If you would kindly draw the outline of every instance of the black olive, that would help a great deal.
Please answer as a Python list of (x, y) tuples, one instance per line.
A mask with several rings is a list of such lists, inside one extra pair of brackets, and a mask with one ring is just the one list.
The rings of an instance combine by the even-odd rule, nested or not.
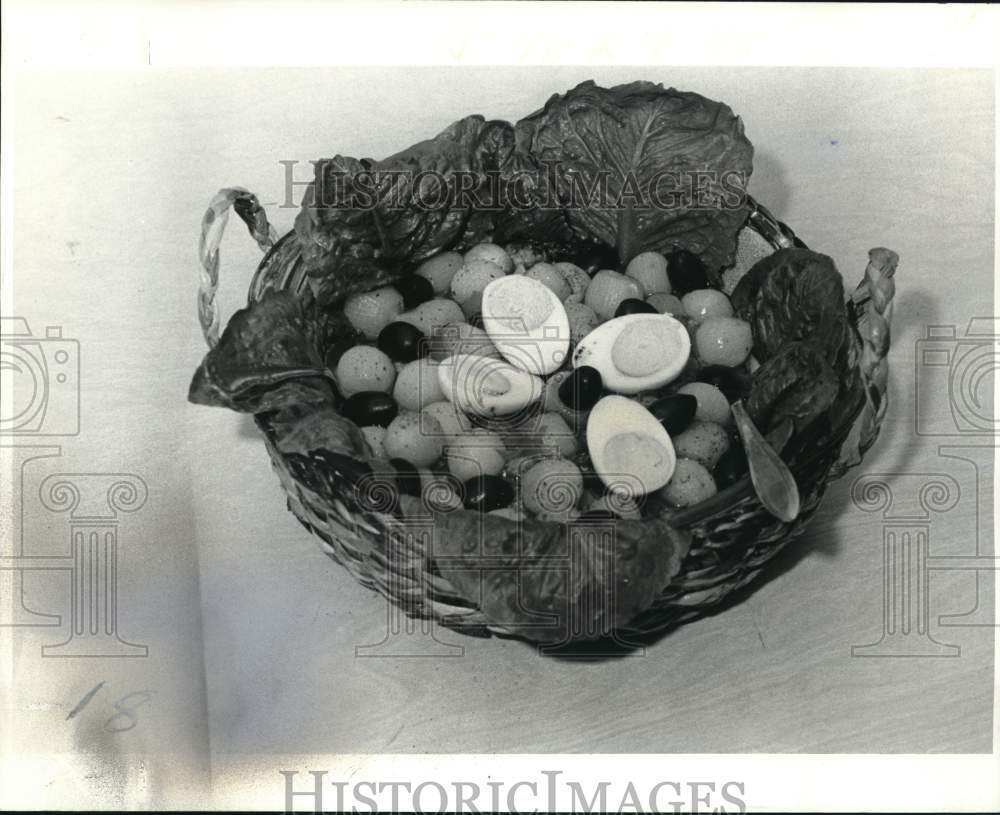
[(632, 314), (650, 313), (654, 314), (658, 313), (656, 308), (652, 305), (643, 300), (635, 298), (627, 298), (621, 302), (616, 311), (614, 316), (619, 317)]
[(601, 397), (603, 386), (602, 377), (598, 370), (590, 366), (579, 366), (559, 385), (558, 395), (563, 404), (574, 410), (581, 411), (589, 410), (598, 402)]
[(398, 406), (393, 397), (386, 393), (379, 391), (363, 391), (354, 394), (346, 399), (341, 408), (342, 415), (360, 427), (373, 426), (387, 427), (398, 414)]
[(698, 256), (687, 250), (676, 250), (666, 256), (668, 277), (675, 294), (679, 296), (688, 292), (709, 287), (709, 280), (704, 264)]
[(615, 520), (616, 516), (611, 510), (605, 509), (596, 509), (586, 511), (580, 514), (576, 520), (585, 522), (590, 521), (604, 521)]
[(728, 401), (732, 403), (744, 397), (750, 388), (750, 377), (739, 369), (721, 365), (710, 365), (702, 368), (698, 371), (697, 377), (698, 381), (705, 382), (718, 388), (726, 397)]
[(434, 298), (434, 291), (431, 282), (423, 276), (412, 274), (395, 281), (394, 286), (402, 296), (405, 309), (410, 311), (421, 304)]
[(733, 441), (719, 459), (712, 473), (714, 479), (720, 490), (737, 482), (747, 473), (749, 468), (745, 451), (739, 442)]
[(396, 481), (401, 493), (417, 497), (420, 497), (422, 493), (422, 486), (419, 472), (411, 462), (401, 458), (392, 458), (389, 462), (396, 472)]
[(465, 482), (463, 487), (464, 505), (467, 509), (477, 510), (484, 513), (509, 506), (513, 502), (515, 495), (513, 487), (503, 478), (493, 475), (482, 475), (473, 477)]
[(397, 321), (388, 325), (380, 332), (377, 342), (378, 348), (389, 356), (392, 360), (403, 362), (411, 362), (426, 354), (428, 350), (428, 344), (424, 341), (425, 335), (421, 330), (407, 322)]
[(681, 433), (691, 424), (695, 417), (698, 405), (697, 398), (690, 394), (676, 394), (659, 399), (647, 408), (671, 436)]

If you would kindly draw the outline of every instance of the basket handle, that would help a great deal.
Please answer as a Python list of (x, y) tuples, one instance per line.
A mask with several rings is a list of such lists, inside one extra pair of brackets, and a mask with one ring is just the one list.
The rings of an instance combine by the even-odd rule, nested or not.
[(898, 265), (898, 255), (889, 249), (876, 248), (869, 250), (869, 261), (863, 278), (848, 301), (848, 316), (857, 329), (861, 342), (859, 368), (865, 394), (865, 403), (841, 449), (840, 457), (831, 470), (829, 479), (837, 478), (859, 462), (877, 438), (887, 410), (887, 387), (889, 368), (887, 355), (890, 347), (890, 330), (895, 290), (894, 276)]
[(247, 226), (251, 235), (263, 252), (268, 251), (276, 241), (277, 235), (272, 225), (268, 222), (265, 211), (254, 194), (241, 187), (222, 188), (212, 199), (202, 219), (198, 253), (201, 267), (198, 295), (198, 316), (206, 343), (213, 349), (218, 342), (220, 321), (219, 307), (215, 299), (218, 287), (219, 247), (229, 216), (230, 208), (234, 209)]

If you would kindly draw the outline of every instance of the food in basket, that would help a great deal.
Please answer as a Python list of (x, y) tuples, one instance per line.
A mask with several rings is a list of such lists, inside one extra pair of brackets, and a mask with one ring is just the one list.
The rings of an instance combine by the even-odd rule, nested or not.
[[(249, 307), (236, 313), (194, 377), (189, 398), (256, 414), (291, 496), (290, 505), (313, 530), (343, 529), (353, 513), (380, 534), (375, 560), (363, 556), (352, 568), (392, 568), (393, 524), (430, 517), (437, 533), (425, 567), (451, 589), (450, 602), (474, 609), (491, 628), (546, 641), (607, 634), (648, 613), (661, 620), (673, 590), (694, 608), (757, 571), (766, 558), (735, 572), (740, 554), (704, 553), (698, 544), (733, 506), (749, 507), (727, 536), (748, 546), (761, 529), (788, 530), (798, 514), (800, 484), (807, 490), (810, 514), (856, 416), (866, 410), (858, 450), (873, 441), (880, 409), (864, 386), (884, 358), (884, 346), (868, 354), (832, 259), (799, 246), (745, 196), (753, 152), (739, 119), (723, 104), (645, 82), (605, 89), (587, 82), (514, 125), (467, 116), (435, 137), (380, 162), (342, 157), (321, 161), (289, 242), (298, 271), (298, 289), (261, 290)], [(692, 196), (668, 185), (669, 202), (637, 199), (634, 187), (697, 173), (710, 180)], [(620, 205), (580, 204), (577, 195), (597, 182)], [(746, 262), (749, 222), (769, 231), (764, 250)], [(572, 535), (575, 524), (610, 524), (614, 540)], [(469, 178), (481, 207), (468, 203), (444, 179)], [(895, 259), (881, 255), (881, 280), (891, 280)], [(482, 556), (504, 568), (483, 577)], [(724, 570), (718, 583), (700, 581), (714, 570)], [(879, 320), (892, 298), (879, 294)], [(429, 191), (444, 205), (421, 206)], [(338, 532), (323, 535), (339, 551)], [(583, 558), (566, 572), (566, 556)], [(584, 595), (600, 600), (587, 610)], [(396, 180), (379, 186), (380, 173)]]

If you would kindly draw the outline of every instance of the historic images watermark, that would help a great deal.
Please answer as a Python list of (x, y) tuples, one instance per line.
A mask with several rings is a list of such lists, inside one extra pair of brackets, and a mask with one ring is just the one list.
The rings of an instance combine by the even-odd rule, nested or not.
[[(309, 161), (314, 176), (305, 181), (295, 177), (298, 160), (282, 160), (286, 193), (279, 207), (296, 209), (302, 206), (360, 212), (377, 209), (388, 213), (411, 209), (434, 212), (452, 209), (482, 212), (522, 212), (531, 210), (554, 211), (562, 209), (617, 211), (629, 209), (670, 211), (737, 210), (746, 204), (747, 173), (735, 170), (662, 170), (647, 177), (633, 171), (602, 168), (584, 176), (560, 162), (542, 161), (534, 168), (507, 171), (456, 169), (445, 172), (434, 170), (377, 169), (361, 163), (342, 166), (329, 161)], [(302, 190), (302, 198), (296, 199), (296, 190)]]
[(561, 770), (539, 770), (535, 776), (514, 781), (431, 780), (412, 783), (407, 781), (360, 779), (338, 780), (325, 770), (282, 770), (285, 812), (326, 811), (365, 813), (410, 811), (443, 813), (512, 812), (555, 812), (592, 813), (629, 811), (639, 813), (742, 813), (747, 811), (745, 782), (738, 780), (603, 780), (594, 777), (584, 781), (568, 779)]
[[(63, 628), (62, 615), (31, 607), (26, 584), (31, 575), (55, 572), (65, 575), (70, 620), (65, 641), (42, 646), (43, 657), (98, 657), (147, 656), (148, 646), (127, 642), (118, 635), (119, 515), (140, 510), (147, 500), (148, 488), (141, 477), (127, 473), (61, 473), (49, 475), (38, 485), (32, 464), (63, 455), (59, 439), (80, 434), (80, 351), (78, 341), (64, 338), (60, 326), (46, 326), (44, 337), (32, 334), (25, 319), (4, 317), (0, 321), (0, 457), (13, 477), (1, 486), (3, 505), (13, 507), (10, 551), (0, 550), (0, 598), (13, 601), (0, 608), (0, 626), (23, 628)], [(27, 542), (25, 528), (26, 512), (40, 509), (66, 515), (68, 529), (65, 541), (45, 541), (49, 554), (39, 554), (40, 541)]]
[[(853, 483), (852, 497), (859, 510), (880, 514), (882, 537), (882, 633), (875, 642), (852, 646), (852, 657), (958, 657), (960, 646), (943, 642), (943, 628), (994, 626), (990, 584), (1000, 563), (994, 551), (991, 524), (985, 523), (993, 498), (993, 464), (999, 427), (993, 402), (996, 374), (1000, 367), (1000, 318), (973, 318), (961, 334), (956, 325), (931, 325), (916, 345), (914, 380), (914, 428), (917, 436), (938, 439), (939, 471), (866, 474)], [(937, 571), (974, 572), (976, 580), (971, 610), (957, 614), (932, 616), (931, 575)], [(948, 542), (948, 515), (960, 507), (963, 516), (973, 515), (975, 546), (965, 555), (935, 553), (934, 540)]]

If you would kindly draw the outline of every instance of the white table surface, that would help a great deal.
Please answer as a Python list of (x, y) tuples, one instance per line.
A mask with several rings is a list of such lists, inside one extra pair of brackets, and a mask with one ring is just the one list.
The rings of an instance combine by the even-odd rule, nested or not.
[[(862, 512), (850, 500), (853, 474), (834, 485), (808, 531), (742, 602), (669, 634), (638, 657), (586, 663), (541, 657), (526, 643), (441, 634), (464, 648), (461, 658), (355, 658), (355, 647), (382, 640), (387, 605), (327, 558), (290, 513), (259, 438), (246, 416), (186, 404), (188, 382), (205, 349), (195, 317), (196, 239), (204, 206), (219, 186), (246, 185), (268, 203), (285, 199), (284, 160), (298, 160), (295, 179), (308, 180), (308, 160), (338, 153), (379, 157), (430, 135), (468, 112), (515, 120), (585, 78), (608, 84), (644, 77), (727, 101), (741, 116), (756, 150), (751, 191), (809, 244), (834, 257), (850, 287), (861, 278), (869, 248), (884, 245), (899, 252), (889, 412), (882, 436), (861, 473), (951, 473), (962, 489), (959, 505), (931, 521), (931, 554), (971, 555), (992, 552), (992, 501), (975, 510), (975, 470), (938, 454), (941, 439), (914, 434), (915, 344), (932, 324), (958, 324), (993, 312), (993, 87), (990, 73), (914, 70), (681, 69), (635, 68), (200, 70), (21, 73), (10, 83), (18, 111), (14, 129), (14, 310), (38, 332), (55, 323), (81, 346), (81, 433), (61, 442), (62, 456), (35, 462), (24, 472), (32, 485), (51, 472), (130, 472), (150, 485), (147, 506), (121, 520), (119, 627), (123, 638), (150, 645), (146, 660), (42, 660), (39, 647), (65, 639), (66, 630), (14, 628), (15, 684), (9, 706), (23, 726), (6, 734), (8, 748), (43, 762), (54, 789), (141, 805), (174, 801), (182, 788), (197, 789), (239, 757), (287, 753), (450, 752), (803, 753), (989, 753), (992, 742), (994, 630), (987, 627), (941, 627), (936, 615), (970, 611), (977, 601), (974, 572), (932, 573), (932, 634), (962, 649), (958, 659), (853, 659), (850, 647), (876, 641), (882, 630), (882, 515)], [(222, 304), (227, 317), (241, 301), (259, 253), (235, 219), (222, 248)], [(40, 555), (64, 550), (65, 521), (39, 509), (30, 486), (24, 517), (27, 548)], [(153, 693), (129, 732), (113, 736), (101, 727), (117, 699), (140, 689)], [(33, 608), (67, 611), (66, 586), (57, 576), (33, 575), (24, 584)], [(162, 757), (145, 765), (138, 780), (115, 763), (115, 753), (144, 752)], [(944, 389), (929, 395), (928, 410), (943, 422), (951, 414)], [(279, 233), (290, 227), (295, 208), (267, 207)], [(82, 713), (67, 721), (69, 710), (98, 682), (107, 682)], [(899, 491), (899, 510), (918, 508), (916, 493)], [(980, 470), (982, 495), (992, 495), (992, 467)], [(51, 754), (91, 756), (80, 765), (51, 760)], [(114, 792), (122, 779), (146, 792)], [(991, 616), (992, 596), (977, 598)]]

